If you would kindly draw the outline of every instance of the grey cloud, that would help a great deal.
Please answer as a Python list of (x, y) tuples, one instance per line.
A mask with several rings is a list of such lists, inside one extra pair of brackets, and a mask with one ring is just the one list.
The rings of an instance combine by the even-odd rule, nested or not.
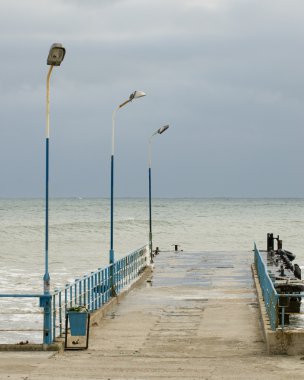
[(155, 194), (159, 196), (294, 196), (303, 194), (299, 187), (280, 184), (280, 176), (267, 177), (270, 170), (278, 173), (283, 172), (290, 183), (299, 184), (298, 175), (294, 169), (301, 158), (299, 153), (302, 149), (303, 55), (301, 47), (304, 29), (301, 17), (304, 5), (301, 1), (205, 0), (173, 1), (153, 0), (99, 1), (22, 1), (8, 0), (1, 3), (0, 24), (1, 34), (0, 43), (3, 53), (0, 80), (1, 91), (0, 96), (2, 123), (0, 129), (0, 160), (7, 163), (7, 169), (0, 171), (5, 184), (0, 190), (0, 196), (43, 195), (44, 129), (46, 58), (49, 46), (56, 41), (64, 43), (67, 49), (65, 61), (52, 75), (51, 98), (51, 111), (52, 195), (76, 194), (95, 196), (108, 196), (109, 164), (112, 110), (135, 89), (147, 91), (148, 96), (129, 105), (117, 114), (117, 196), (144, 196), (146, 191), (147, 139), (154, 130), (168, 122), (172, 127), (153, 147), (154, 164), (157, 172), (155, 179)]

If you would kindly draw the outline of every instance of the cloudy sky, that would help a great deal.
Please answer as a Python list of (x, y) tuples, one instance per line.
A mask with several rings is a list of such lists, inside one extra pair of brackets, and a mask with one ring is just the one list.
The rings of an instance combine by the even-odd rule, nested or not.
[(109, 197), (112, 111), (135, 90), (145, 91), (148, 96), (135, 101), (118, 111), (116, 121), (115, 181), (116, 195), (123, 197), (146, 197), (148, 182), (148, 140), (152, 133), (164, 124), (170, 124), (170, 129), (153, 140), (152, 153), (153, 195), (157, 197), (304, 197), (304, 79), (304, 2), (300, 0), (47, 0), (0, 0), (0, 45), (1, 49), (0, 94), (1, 123), (0, 128), (0, 144), (1, 176), (0, 197), (43, 197), (45, 168), (45, 88), (47, 69), (46, 60), (50, 44), (60, 42), (66, 47), (66, 56), (62, 66), (54, 69), (51, 80), (50, 196)]

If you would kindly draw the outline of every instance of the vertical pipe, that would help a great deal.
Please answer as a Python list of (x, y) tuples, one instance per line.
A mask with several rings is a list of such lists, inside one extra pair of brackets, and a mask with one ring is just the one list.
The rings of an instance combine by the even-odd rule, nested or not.
[(74, 307), (73, 306), (73, 289), (71, 285), (70, 284), (70, 289), (69, 287), (70, 293), (69, 291), (70, 295), (69, 301), (70, 305), (70, 308)]
[(116, 265), (117, 268), (117, 272), (116, 279), (118, 292), (120, 292), (121, 286), (121, 260), (119, 260)]
[(44, 314), (43, 321), (44, 319), (43, 326), (43, 344), (47, 345), (51, 344), (53, 340), (52, 337), (52, 297), (50, 294), (46, 295), (43, 302), (44, 302)]
[(87, 297), (86, 288), (87, 290), (86, 285), (86, 277), (87, 279), (86, 275), (83, 280), (84, 289), (83, 289), (84, 305), (86, 308), (87, 306)]
[(68, 297), (67, 288), (68, 290), (67, 286), (70, 284), (66, 284), (64, 292), (64, 302), (65, 310), (65, 314), (67, 313), (68, 303)]
[(94, 277), (94, 287), (95, 299), (95, 303), (94, 307), (96, 311), (98, 308), (99, 289), (98, 282), (98, 274), (99, 273), (95, 272)]
[(57, 315), (56, 310), (56, 294), (53, 294), (52, 298), (53, 302), (53, 336), (55, 339), (56, 335), (56, 313)]
[(62, 334), (62, 293), (60, 290), (59, 295), (59, 301), (58, 299), (59, 305), (58, 304), (59, 311), (59, 330), (60, 328), (59, 333), (61, 338)]
[(91, 311), (91, 290), (90, 277), (87, 277), (87, 282), (88, 298), (88, 310)]
[(128, 284), (128, 280), (129, 268), (129, 259), (127, 256), (126, 261), (126, 274), (125, 272), (126, 280), (126, 284)]
[(102, 292), (101, 294), (102, 289), (101, 278), (101, 268), (99, 268), (98, 274), (98, 278), (97, 283), (98, 281), (98, 308), (102, 307), (101, 306), (101, 296)]
[(129, 267), (129, 282), (133, 281), (132, 280), (133, 263), (133, 258), (134, 257), (130, 256)]
[[(46, 172), (45, 205), (45, 271), (43, 279), (43, 283), (44, 295), (50, 295), (50, 277), (48, 267), (48, 227), (49, 219), (48, 221), (49, 213), (49, 125), (50, 103), (50, 78), (53, 67), (51, 65), (47, 75), (46, 92)], [(50, 344), (52, 341), (52, 303), (50, 298), (44, 302), (44, 311), (43, 340), (44, 344)]]
[(149, 237), (150, 255), (150, 262), (153, 263), (153, 255), (152, 238), (152, 208), (151, 183), (151, 167), (149, 167)]
[(111, 163), (111, 193), (110, 214), (110, 246), (109, 259), (109, 263), (112, 264), (114, 263), (114, 161), (115, 139), (115, 121), (116, 113), (119, 108), (119, 107), (113, 111), (112, 116), (112, 142)]
[(104, 283), (104, 270), (101, 270), (101, 274), (100, 272), (101, 278), (100, 282), (101, 286), (101, 305), (105, 304), (104, 303), (104, 288), (105, 290)]
[(96, 294), (98, 294), (94, 291), (95, 285), (95, 279), (94, 272), (91, 272), (91, 294), (92, 310), (95, 310), (95, 304)]
[(114, 155), (112, 155), (111, 158), (111, 199), (110, 222), (110, 263), (111, 265), (114, 261), (114, 252), (113, 248), (114, 242), (114, 230), (113, 232), (114, 226)]
[(109, 273), (110, 268), (108, 266), (106, 269), (106, 303), (109, 299), (110, 287), (110, 271)]
[(126, 280), (126, 267), (127, 259), (125, 256), (123, 263), (123, 269), (124, 267), (123, 272), (123, 283), (125, 287), (127, 283)]
[(83, 297), (82, 292), (82, 280), (83, 282), (82, 278), (79, 282), (79, 303), (82, 307), (82, 301)]
[(49, 223), (49, 139), (47, 136), (46, 141), (46, 170), (45, 203), (45, 271), (43, 281), (44, 279), (44, 294), (49, 294), (50, 290), (50, 277), (48, 267), (48, 257), (49, 227), (48, 229)]
[(115, 292), (114, 287), (114, 267), (113, 269), (115, 259), (114, 256), (114, 154), (112, 154), (111, 159), (111, 204), (110, 219), (111, 217), (110, 224), (110, 251), (109, 255), (110, 271), (110, 286), (112, 295), (113, 297)]
[(113, 296), (114, 290), (117, 284), (116, 283), (116, 279), (117, 267), (117, 263), (116, 265), (115, 261), (110, 269), (112, 269), (112, 273), (111, 280), (112, 281), (111, 286), (112, 287), (111, 292), (111, 296)]
[(74, 289), (74, 304), (77, 305), (78, 303), (77, 287), (77, 285), (78, 279), (75, 280)]
[(48, 267), (48, 259), (49, 227), (49, 147), (50, 125), (50, 79), (52, 71), (54, 66), (50, 66), (47, 76), (46, 89), (46, 160), (45, 195), (45, 263), (44, 286), (44, 294), (48, 294), (50, 291), (50, 279)]
[(121, 288), (123, 288), (125, 284), (124, 283), (124, 277), (125, 263), (125, 259), (124, 257), (121, 261)]
[(109, 266), (108, 268), (107, 266), (105, 274), (106, 276), (106, 280), (105, 278), (106, 284), (106, 302), (107, 302), (109, 298), (110, 288), (109, 270)]
[(111, 158), (111, 203), (110, 208), (111, 206), (110, 215), (110, 255), (109, 260), (110, 264), (114, 264), (114, 155), (112, 155)]

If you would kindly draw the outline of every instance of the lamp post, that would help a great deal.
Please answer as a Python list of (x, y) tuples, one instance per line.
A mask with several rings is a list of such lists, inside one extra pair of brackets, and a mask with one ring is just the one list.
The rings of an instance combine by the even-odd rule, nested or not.
[(152, 264), (153, 262), (153, 256), (152, 237), (152, 210), (151, 191), (151, 161), (152, 163), (151, 156), (151, 147), (152, 139), (155, 135), (160, 134), (161, 134), (166, 131), (169, 127), (169, 125), (165, 125), (157, 130), (150, 138), (149, 141), (149, 169), (148, 173), (149, 179), (149, 240), (150, 256), (150, 260)]
[[(114, 263), (114, 160), (115, 138), (115, 124), (116, 112), (121, 108), (135, 99), (142, 97), (146, 95), (143, 91), (134, 91), (129, 97), (129, 99), (120, 104), (113, 112), (112, 117), (112, 143), (111, 166), (111, 195), (110, 218), (110, 242), (109, 261), (110, 265)], [(112, 279), (112, 274), (111, 277)], [(112, 286), (113, 288), (113, 283)]]
[(50, 284), (50, 277), (48, 267), (48, 249), (49, 205), (49, 154), (50, 118), (50, 79), (53, 68), (60, 65), (64, 58), (65, 54), (65, 49), (60, 43), (56, 43), (51, 46), (47, 60), (47, 63), (50, 67), (47, 75), (46, 92), (46, 172), (45, 205), (45, 271), (43, 279), (44, 297), (40, 299), (40, 303), (44, 308), (44, 343), (49, 345), (52, 341), (51, 322), (51, 307)]
[(60, 43), (56, 43), (51, 46), (47, 60), (47, 65), (51, 65), (50, 66), (47, 76), (46, 97), (46, 198), (45, 227), (45, 263), (44, 286), (44, 293), (49, 293), (50, 289), (50, 278), (48, 270), (48, 222), (49, 200), (49, 153), (50, 119), (50, 77), (54, 66), (59, 66), (63, 60), (65, 55), (65, 49)]

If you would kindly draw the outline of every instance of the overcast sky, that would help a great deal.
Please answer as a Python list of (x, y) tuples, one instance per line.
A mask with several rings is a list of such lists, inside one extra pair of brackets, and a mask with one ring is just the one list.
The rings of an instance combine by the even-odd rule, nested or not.
[(165, 124), (170, 124), (170, 129), (152, 140), (152, 189), (154, 197), (304, 197), (304, 48), (304, 0), (67, 0), (0, 0), (0, 46), (1, 50), (0, 91), (1, 122), (0, 127), (0, 197), (43, 197), (45, 169), (45, 101), (47, 67), (46, 60), (50, 45), (59, 41), (66, 47), (66, 57), (61, 66), (53, 70), (51, 82), (50, 191), (50, 196), (108, 197), (110, 184), (111, 126), (112, 111), (135, 90), (145, 91), (148, 95), (118, 110), (116, 119), (115, 194), (121, 197), (144, 197), (148, 190), (148, 141), (153, 132)]

